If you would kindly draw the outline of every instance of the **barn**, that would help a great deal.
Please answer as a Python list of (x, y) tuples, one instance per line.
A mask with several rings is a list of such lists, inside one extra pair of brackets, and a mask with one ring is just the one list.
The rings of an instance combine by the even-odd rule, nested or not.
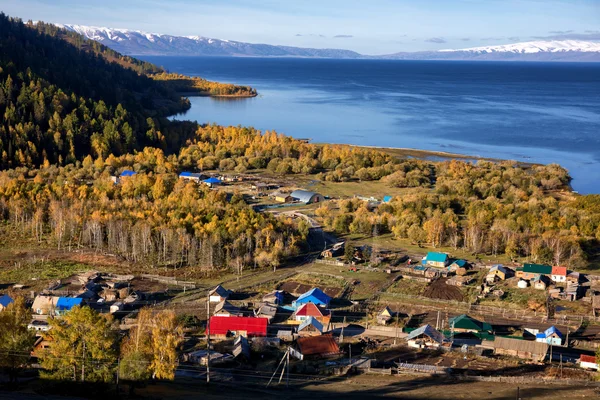
[(307, 204), (318, 203), (324, 201), (324, 197), (320, 194), (314, 192), (303, 190), (294, 190), (290, 195), (295, 201)]

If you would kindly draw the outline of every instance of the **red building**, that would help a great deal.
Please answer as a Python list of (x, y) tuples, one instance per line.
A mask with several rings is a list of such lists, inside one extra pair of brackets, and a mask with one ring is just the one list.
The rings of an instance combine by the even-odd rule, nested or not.
[(209, 334), (216, 336), (228, 336), (226, 335), (236, 336), (241, 335), (246, 337), (259, 336), (266, 336), (268, 320), (267, 318), (249, 317), (243, 317), (231, 316), (227, 317), (219, 316), (212, 316), (210, 319)]

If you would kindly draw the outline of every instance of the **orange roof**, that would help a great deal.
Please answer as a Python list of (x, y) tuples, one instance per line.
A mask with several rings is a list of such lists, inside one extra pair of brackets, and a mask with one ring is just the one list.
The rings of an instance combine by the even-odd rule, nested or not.
[(580, 357), (580, 362), (585, 362), (596, 363), (596, 358), (595, 356), (585, 355), (582, 354)]
[(299, 308), (296, 312), (296, 316), (307, 316), (320, 317), (325, 315), (316, 305), (310, 302), (306, 303)]
[(563, 266), (554, 266), (553, 265), (551, 274), (553, 275), (557, 275), (566, 276), (567, 274), (567, 268)]
[(297, 339), (297, 343), (300, 348), (300, 352), (304, 355), (322, 355), (320, 356), (339, 354), (340, 352), (339, 348), (333, 337), (330, 335), (323, 335), (321, 336), (317, 336), (301, 338)]

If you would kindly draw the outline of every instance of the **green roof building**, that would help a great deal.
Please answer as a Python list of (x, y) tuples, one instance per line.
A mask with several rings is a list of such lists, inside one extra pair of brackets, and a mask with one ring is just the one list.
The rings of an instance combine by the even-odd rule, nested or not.
[(547, 275), (551, 275), (552, 273), (552, 267), (548, 265), (526, 263), (523, 267), (523, 272), (528, 273)]
[(458, 332), (491, 332), (492, 328), (490, 324), (485, 322), (480, 321), (470, 317), (466, 314), (462, 314), (449, 320), (449, 326)]
[(447, 254), (443, 253), (435, 252), (428, 252), (427, 256), (423, 259), (422, 264), (428, 266), (436, 267), (439, 268), (443, 268), (447, 266), (449, 262), (449, 258)]

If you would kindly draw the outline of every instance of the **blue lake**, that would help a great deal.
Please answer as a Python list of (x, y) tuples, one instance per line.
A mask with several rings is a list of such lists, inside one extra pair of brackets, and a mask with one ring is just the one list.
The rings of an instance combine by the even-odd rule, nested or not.
[(230, 125), (252, 126), (262, 130), (273, 130), (299, 138), (310, 138), (314, 142), (344, 143), (362, 145), (411, 148), (543, 163), (559, 163), (569, 170), (573, 178), (572, 187), (582, 193), (600, 193), (600, 64), (582, 63), (530, 63), (297, 59), (267, 58), (172, 57), (144, 57), (172, 71), (219, 81), (250, 85), (258, 89), (259, 96), (251, 99), (222, 100), (204, 97), (191, 98), (192, 108), (179, 118)]

